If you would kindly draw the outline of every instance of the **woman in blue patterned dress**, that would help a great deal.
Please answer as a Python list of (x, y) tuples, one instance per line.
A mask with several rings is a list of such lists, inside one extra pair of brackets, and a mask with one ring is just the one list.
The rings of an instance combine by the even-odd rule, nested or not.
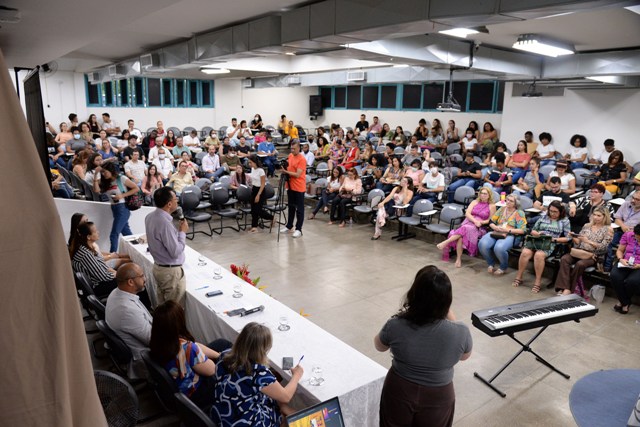
[(284, 388), (269, 370), (267, 354), (273, 344), (270, 329), (253, 321), (244, 327), (230, 351), (223, 352), (216, 366), (215, 379), (214, 403), (211, 409), (211, 418), (222, 427), (279, 427), (282, 421), (282, 414), (288, 415), (294, 412), (288, 404), (294, 395), (303, 372), (302, 367), (298, 365), (291, 369), (292, 378)]
[(532, 257), (534, 261), (535, 281), (531, 291), (533, 293), (538, 293), (541, 288), (541, 280), (545, 265), (545, 260), (554, 250), (557, 243), (567, 243), (572, 239), (568, 237), (571, 230), (570, 222), (566, 216), (566, 210), (564, 205), (559, 201), (552, 201), (547, 210), (547, 215), (541, 217), (535, 224), (530, 234), (533, 236), (547, 235), (552, 237), (552, 242), (548, 250), (534, 250), (526, 247), (522, 249), (518, 265), (518, 271), (513, 283), (514, 287), (520, 286), (523, 282), (522, 278), (524, 271)]

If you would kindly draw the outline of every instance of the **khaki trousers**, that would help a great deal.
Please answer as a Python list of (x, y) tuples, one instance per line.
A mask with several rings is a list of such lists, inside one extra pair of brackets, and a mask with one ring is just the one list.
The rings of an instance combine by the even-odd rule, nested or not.
[(186, 281), (182, 267), (162, 267), (156, 264), (154, 264), (152, 272), (155, 280), (156, 286), (157, 301), (159, 305), (171, 299), (185, 307), (185, 299)]

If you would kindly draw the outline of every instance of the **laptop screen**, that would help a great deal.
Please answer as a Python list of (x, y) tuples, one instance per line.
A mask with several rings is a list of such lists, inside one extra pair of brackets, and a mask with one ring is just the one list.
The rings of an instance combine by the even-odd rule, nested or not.
[(310, 407), (293, 414), (287, 417), (288, 427), (344, 427), (344, 422), (341, 411), (338, 397), (333, 398)]

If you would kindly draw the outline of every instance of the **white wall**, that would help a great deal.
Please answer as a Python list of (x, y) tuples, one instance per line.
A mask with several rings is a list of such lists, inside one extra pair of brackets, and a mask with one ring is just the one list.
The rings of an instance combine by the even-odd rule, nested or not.
[(636, 140), (637, 126), (640, 109), (640, 89), (603, 89), (573, 90), (565, 89), (564, 96), (557, 97), (524, 98), (511, 96), (511, 83), (505, 88), (504, 111), (502, 121), (501, 139), (512, 149), (525, 132), (530, 129), (536, 137), (544, 130), (552, 134), (554, 144), (558, 150), (564, 153), (568, 151), (570, 137), (575, 134), (583, 134), (587, 139), (590, 153), (601, 151), (604, 139), (611, 138), (616, 141), (616, 147), (622, 150), (627, 161), (632, 164), (640, 160), (640, 154)]
[[(105, 203), (85, 201), (54, 198), (63, 230), (66, 239), (68, 240), (71, 218), (74, 213), (83, 213), (96, 225), (100, 234), (100, 239), (98, 243), (102, 251), (108, 252), (110, 248), (109, 236), (113, 221), (113, 217), (109, 203)], [(132, 212), (129, 221), (130, 228), (133, 234), (141, 234), (145, 233), (145, 226), (144, 221), (147, 215), (155, 209), (151, 207), (143, 207)]]

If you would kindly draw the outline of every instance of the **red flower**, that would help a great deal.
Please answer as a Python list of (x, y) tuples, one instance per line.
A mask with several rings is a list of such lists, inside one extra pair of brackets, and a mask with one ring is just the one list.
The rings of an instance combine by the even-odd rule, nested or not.
[(235, 275), (238, 273), (238, 269), (239, 270), (237, 266), (233, 264), (231, 264), (230, 268), (232, 273)]

